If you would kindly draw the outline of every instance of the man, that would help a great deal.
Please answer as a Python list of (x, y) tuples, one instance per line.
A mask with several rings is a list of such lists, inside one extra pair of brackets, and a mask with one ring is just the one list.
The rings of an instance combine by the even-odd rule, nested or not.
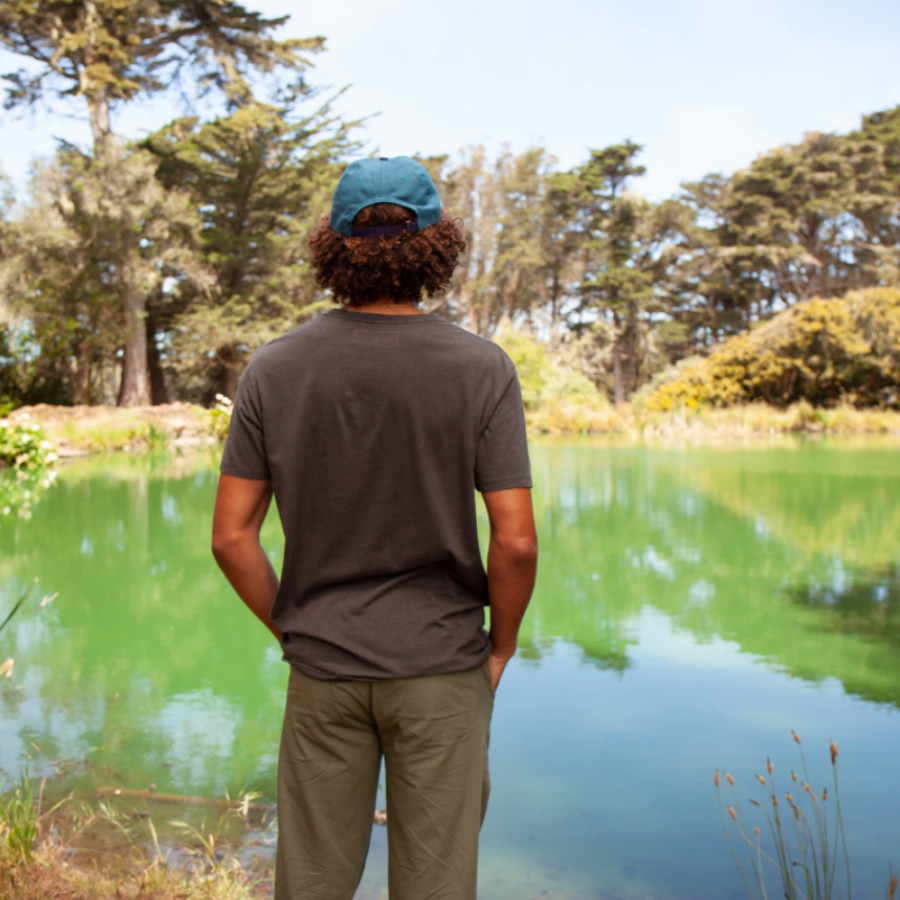
[[(489, 793), (487, 751), (494, 692), (516, 647), (517, 632), (533, 588), (537, 555), (523, 408), (515, 367), (499, 347), (418, 308), (422, 294), (436, 295), (446, 287), (465, 247), (459, 224), (445, 216), (428, 171), (408, 157), (357, 160), (347, 168), (335, 192), (330, 220), (323, 220), (309, 242), (318, 282), (343, 304), (257, 350), (241, 380), (222, 463), (213, 527), (213, 554), (237, 593), (280, 642), (291, 669), (278, 766), (278, 838), (275, 893), (277, 900), (350, 900), (360, 882), (369, 846), (381, 757), (385, 756), (390, 900), (475, 899), (479, 832)], [(280, 583), (258, 539), (273, 492), (285, 535), (285, 557)], [(482, 565), (476, 529), (475, 490), (482, 492), (490, 523), (487, 575)], [(490, 635), (484, 631), (484, 606), (490, 603)]]

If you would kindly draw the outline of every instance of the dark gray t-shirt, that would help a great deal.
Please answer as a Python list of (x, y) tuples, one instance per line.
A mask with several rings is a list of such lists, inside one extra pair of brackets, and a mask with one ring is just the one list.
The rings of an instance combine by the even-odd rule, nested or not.
[(236, 477), (271, 480), (286, 540), (281, 583), (272, 608), (272, 621), (283, 633), (284, 658), (307, 675), (324, 680), (351, 679), (375, 680), (463, 671), (482, 665), (491, 650), (483, 619), (488, 596), (476, 527), (475, 492), (531, 486), (522, 398), (514, 365), (499, 347), (433, 315), (388, 315), (332, 310), (257, 350), (240, 382), (220, 470)]

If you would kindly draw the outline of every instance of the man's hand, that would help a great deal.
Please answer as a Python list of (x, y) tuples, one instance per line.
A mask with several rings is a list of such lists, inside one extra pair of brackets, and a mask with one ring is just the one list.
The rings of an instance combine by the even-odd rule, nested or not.
[(278, 578), (259, 540), (260, 531), (271, 501), (272, 491), (270, 482), (240, 478), (223, 473), (220, 478), (213, 521), (212, 552), (219, 566), (243, 601), (280, 642), (281, 635), (271, 622), (270, 613), (272, 603), (279, 586)]
[(493, 689), (496, 690), (506, 665), (515, 652), (518, 631), (533, 590), (536, 573), (538, 550), (533, 515), (530, 488), (517, 488), (483, 493), (490, 522), (490, 538), (487, 569), (491, 622), (492, 653), (489, 660)]
[(491, 654), (488, 661), (492, 682), (492, 691), (496, 692), (498, 686), (501, 678), (510, 657), (505, 658), (492, 653)]

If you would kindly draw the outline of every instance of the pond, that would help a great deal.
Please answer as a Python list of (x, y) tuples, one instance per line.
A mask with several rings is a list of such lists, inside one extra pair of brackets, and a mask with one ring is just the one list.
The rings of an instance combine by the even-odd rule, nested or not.
[[(521, 648), (500, 688), (492, 732), (492, 800), (482, 835), (480, 898), (727, 898), (745, 895), (724, 836), (712, 778), (717, 766), (734, 774), (749, 818), (748, 796), (763, 796), (754, 776), (771, 756), (782, 792), (799, 760), (790, 729), (801, 734), (816, 788), (832, 784), (828, 741), (839, 744), (842, 798), (855, 897), (884, 897), (889, 859), (900, 869), (900, 449), (896, 443), (822, 441), (755, 447), (657, 448), (601, 445), (587, 441), (534, 446), (535, 504), (541, 544), (539, 583), (522, 632)], [(85, 459), (65, 468), (27, 518), (5, 518), (0, 525), (0, 618), (34, 576), (55, 600), (40, 609), (35, 595), (0, 635), (0, 660), (15, 657), (14, 677), (0, 679), (0, 767), (9, 777), (30, 759), (31, 773), (57, 776), (58, 789), (90, 793), (98, 785), (214, 798), (254, 790), (273, 800), (278, 736), (287, 674), (278, 649), (231, 592), (208, 553), (211, 513), (216, 481), (215, 454)], [(386, 884), (386, 829), (376, 827), (361, 896), (379, 896)], [(277, 517), (269, 515), (262, 540), (277, 566), (283, 549)], [(182, 811), (149, 804), (155, 819), (178, 818)], [(51, 760), (79, 760), (71, 769)]]

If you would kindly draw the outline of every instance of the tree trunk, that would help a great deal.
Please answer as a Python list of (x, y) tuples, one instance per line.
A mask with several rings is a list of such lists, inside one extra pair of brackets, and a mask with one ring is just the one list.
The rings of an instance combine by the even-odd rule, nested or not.
[[(109, 108), (109, 92), (106, 86), (98, 88), (92, 86), (83, 68), (80, 75), (80, 87), (87, 101), (92, 132), (95, 159), (100, 157), (105, 150), (111, 148), (113, 144)], [(85, 62), (89, 65), (95, 62), (94, 52), (97, 45), (97, 33), (102, 25), (94, 0), (85, 0), (86, 23), (85, 28), (88, 43), (85, 49)]]
[(620, 342), (621, 338), (620, 324), (618, 315), (614, 313), (613, 318), (614, 329), (613, 358), (614, 394), (614, 403), (617, 405), (622, 403), (624, 399), (623, 392)]
[(620, 346), (618, 336), (613, 344), (613, 364), (614, 386), (614, 401), (616, 405), (620, 404), (624, 401), (622, 382), (622, 372), (620, 354)]
[(240, 371), (245, 360), (244, 354), (240, 353), (234, 345), (224, 345), (218, 348), (217, 353), (219, 364), (219, 369), (216, 375), (214, 384), (215, 394), (220, 394), (234, 401), (236, 394)]
[(111, 129), (108, 98), (104, 90), (91, 96), (88, 100), (88, 105), (93, 141), (95, 159), (100, 157), (106, 151), (113, 147), (113, 137)]
[(627, 326), (625, 335), (626, 339), (626, 355), (625, 376), (623, 380), (623, 400), (628, 401), (635, 387), (636, 366), (635, 365), (637, 328), (633, 317), (629, 317), (629, 321)]
[(118, 401), (118, 406), (147, 406), (151, 403), (147, 345), (147, 336), (145, 300), (136, 268), (132, 260), (126, 260), (120, 268), (118, 274), (120, 279), (119, 290), (123, 304), (125, 317), (125, 339), (122, 378)]
[(169, 403), (168, 391), (161, 363), (159, 349), (156, 342), (156, 325), (151, 314), (146, 317), (146, 336), (151, 400), (152, 406)]

